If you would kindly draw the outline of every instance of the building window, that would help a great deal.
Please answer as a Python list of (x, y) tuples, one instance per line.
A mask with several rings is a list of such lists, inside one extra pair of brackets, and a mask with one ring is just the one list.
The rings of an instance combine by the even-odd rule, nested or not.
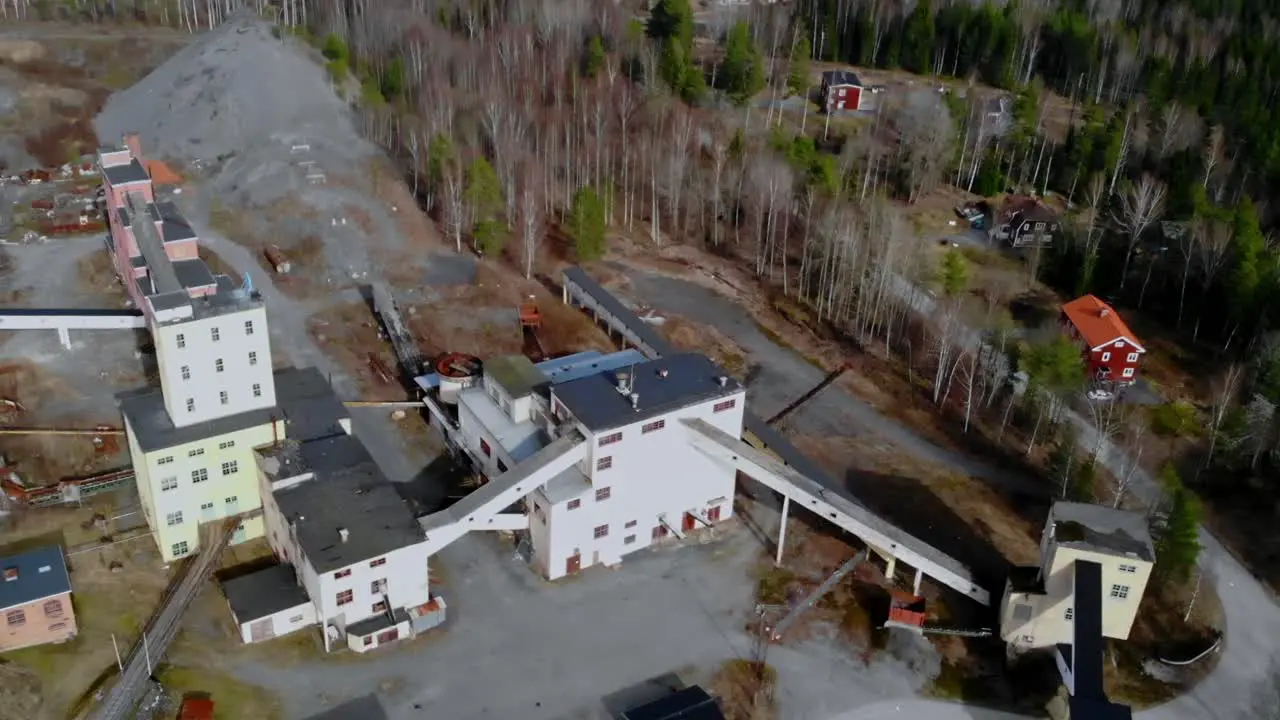
[(736, 398), (734, 398), (715, 404), (712, 410), (716, 413), (726, 411), (736, 407)]
[(54, 618), (61, 617), (63, 613), (63, 605), (61, 600), (54, 599), (45, 602), (43, 605), (43, 612), (48, 617)]
[(387, 603), (383, 601), (372, 604), (371, 612), (376, 614), (386, 612), (387, 608)]
[(350, 576), (352, 573), (351, 569), (343, 569), (345, 570), (336, 571), (334, 574), (334, 579), (341, 579)]
[(223, 405), (228, 405), (229, 399), (228, 392), (224, 390), (219, 392), (220, 402)]
[(1073, 619), (1074, 612), (1072, 607), (1067, 607), (1064, 614), (1064, 619), (1068, 621), (1074, 620)]
[(180, 349), (185, 348), (186, 345), (185, 340), (185, 335), (181, 333), (176, 335), (176, 346)]
[(652, 432), (663, 429), (665, 426), (665, 420), (661, 419), (648, 423), (642, 426), (642, 434), (646, 434)]
[(1121, 564), (1119, 567), (1120, 572), (1125, 573), (1136, 573), (1137, 567), (1133, 565), (1129, 564)]
[(627, 528), (632, 528), (636, 526), (637, 526), (638, 522), (637, 520), (632, 520), (627, 522), (626, 522), (624, 527)]
[(168, 513), (166, 517), (167, 525), (172, 526), (182, 524), (183, 520), (183, 514), (180, 510), (172, 513)]
[(1134, 368), (1129, 367), (1123, 369), (1122, 376), (1126, 378), (1131, 378), (1134, 374)]
[(292, 616), (289, 620), (289, 624), (296, 624), (301, 623), (304, 619), (304, 615), (300, 615)]
[(157, 465), (163, 465), (172, 463), (174, 459), (173, 456), (166, 456), (161, 458), (157, 461)]
[(171, 547), (171, 554), (176, 557), (185, 556), (189, 551), (189, 547), (187, 541), (181, 541), (177, 543), (174, 543)]
[(261, 397), (262, 393), (261, 385), (255, 382), (252, 386), (253, 397), (258, 398), (256, 397)]
[(186, 409), (189, 414), (195, 411), (195, 402), (193, 398), (188, 398), (186, 401)]
[(387, 589), (387, 579), (383, 578), (371, 582), (371, 594), (377, 595), (386, 593)]
[(229, 505), (236, 504), (238, 501), (238, 496), (231, 496), (226, 498), (225, 499), (225, 503)]
[(244, 322), (245, 335), (254, 335), (254, 328), (253, 321), (249, 320)]
[(201, 505), (201, 510), (204, 511), (208, 510), (211, 511), (215, 505), (211, 502), (206, 502)]
[(1111, 353), (1109, 352), (1103, 352), (1101, 356), (1101, 361), (1105, 362), (1109, 361), (1111, 357)]
[(1139, 353), (1129, 353), (1127, 356), (1127, 362), (1134, 363), (1132, 362), (1137, 362)]
[(224, 372), (225, 366), (223, 359), (217, 358), (215, 361), (215, 370), (218, 374)]
[(180, 370), (182, 380), (190, 380), (191, 375), (189, 366), (183, 365)]
[(504, 462), (500, 458), (497, 462), (497, 468), (500, 473), (504, 473), (508, 471), (508, 469)]
[(221, 469), (224, 476), (234, 474), (238, 472), (238, 461), (230, 461), (222, 463)]
[(192, 483), (200, 483), (206, 481), (208, 478), (208, 474), (207, 469), (203, 468), (191, 471)]
[(622, 438), (622, 432), (616, 432), (609, 435), (601, 437), (598, 442), (598, 446), (602, 447), (614, 443), (620, 442)]
[(353, 590), (348, 589), (337, 593), (336, 598), (337, 605), (340, 606), (353, 602)]
[(607, 487), (603, 487), (596, 490), (595, 496), (597, 501), (601, 501), (609, 499), (611, 495), (611, 488)]
[(224, 441), (219, 444), (219, 449), (222, 450), (233, 448), (235, 445), (235, 441)]
[(651, 539), (655, 541), (660, 540), (666, 537), (668, 533), (668, 530), (666, 526), (661, 524), (654, 527), (651, 534)]
[(594, 528), (594, 538), (598, 539), (601, 538), (607, 537), (608, 533), (609, 526), (606, 524)]
[(632, 534), (625, 536), (624, 541), (624, 545), (628, 545), (636, 543), (636, 534)]
[(1111, 589), (1110, 597), (1116, 599), (1127, 599), (1130, 587), (1125, 585), (1114, 584)]
[(1114, 344), (1117, 348), (1121, 348), (1125, 347), (1125, 343), (1122, 341), (1118, 341)]
[(596, 467), (597, 471), (606, 470), (612, 467), (612, 456), (606, 456), (597, 459)]
[(489, 444), (483, 437), (480, 441), (480, 448), (483, 453), (487, 457), (491, 457), (491, 448)]
[(567, 504), (567, 510), (575, 510), (581, 506), (581, 499), (572, 499)]
[(256, 366), (258, 362), (257, 353), (256, 351), (252, 351), (248, 353), (249, 365), (252, 366)]
[(176, 476), (167, 476), (169, 477), (162, 478), (160, 486), (162, 491), (167, 491), (176, 489), (178, 483)]
[(220, 331), (218, 327), (212, 327), (210, 331), (212, 341), (217, 343), (220, 339)]
[(8, 626), (20, 626), (25, 624), (25, 614), (24, 610), (14, 610), (6, 613), (7, 622)]
[(371, 568), (383, 566), (385, 565), (387, 561), (385, 557), (383, 558), (379, 558), (372, 561), (368, 564)]

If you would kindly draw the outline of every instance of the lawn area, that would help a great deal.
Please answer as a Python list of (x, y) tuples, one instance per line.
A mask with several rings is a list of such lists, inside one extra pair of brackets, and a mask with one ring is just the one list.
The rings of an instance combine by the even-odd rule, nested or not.
[(180, 666), (165, 665), (159, 669), (157, 677), (167, 689), (174, 708), (179, 707), (184, 697), (207, 697), (214, 702), (214, 720), (276, 720), (284, 717), (279, 702), (269, 691), (254, 685), (242, 682), (226, 674), (204, 668), (197, 669)]

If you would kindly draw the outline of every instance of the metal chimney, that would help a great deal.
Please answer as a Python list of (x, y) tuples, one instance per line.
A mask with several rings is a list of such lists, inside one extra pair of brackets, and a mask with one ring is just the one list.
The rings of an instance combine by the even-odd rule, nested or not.
[(639, 393), (631, 393), (630, 398), (633, 410), (638, 410)]
[(727, 387), (728, 377), (723, 375), (718, 377), (718, 383), (721, 388)]
[(624, 371), (620, 371), (615, 374), (617, 388), (618, 392), (624, 395), (624, 396), (630, 394), (631, 390), (630, 377), (628, 373)]
[(342, 543), (346, 543), (349, 538), (349, 532), (347, 528), (339, 528), (338, 530), (340, 537)]

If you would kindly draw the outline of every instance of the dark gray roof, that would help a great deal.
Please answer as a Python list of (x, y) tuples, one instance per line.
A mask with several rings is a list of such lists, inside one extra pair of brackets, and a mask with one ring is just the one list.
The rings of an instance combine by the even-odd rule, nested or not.
[(843, 85), (862, 87), (862, 83), (858, 77), (854, 72), (846, 70), (831, 70), (823, 73), (822, 77), (825, 85), (829, 87)]
[(198, 259), (172, 260), (173, 270), (179, 282), (185, 289), (206, 287), (215, 285), (215, 278), (203, 260)]
[(61, 546), (54, 545), (31, 550), (0, 558), (0, 565), (7, 575), (10, 569), (17, 569), (17, 578), (0, 580), (0, 609), (23, 605), (34, 601), (68, 592), (72, 590)]
[(158, 387), (126, 392), (117, 396), (120, 408), (134, 432), (140, 448), (146, 453), (270, 423), (273, 419), (284, 419), (286, 437), (309, 438), (331, 434), (334, 427), (341, 432), (338, 420), (350, 416), (322, 374), (314, 368), (287, 368), (275, 372), (273, 379), (276, 391), (277, 406), (255, 410), (184, 427), (174, 427), (165, 407), (162, 392)]
[(376, 695), (372, 694), (359, 697), (323, 712), (309, 717), (305, 720), (387, 720), (388, 716), (380, 701)]
[(219, 583), (234, 615), (239, 623), (246, 623), (310, 602), (307, 594), (298, 582), (293, 565), (279, 564)]
[(410, 618), (407, 611), (403, 608), (397, 608), (389, 615), (385, 611), (374, 616), (346, 626), (346, 634), (362, 637), (387, 629), (397, 624), (409, 622)]
[(172, 201), (163, 201), (152, 204), (148, 209), (153, 219), (161, 224), (161, 234), (165, 242), (171, 242), (194, 239), (198, 236), (187, 220)]
[[(308, 560), (318, 573), (328, 572), (383, 555), (391, 551), (421, 542), (424, 535), (414, 515), (362, 444), (355, 437), (343, 434), (301, 443), (297, 448), (297, 464), (292, 475), (311, 470), (315, 475), (313, 479), (274, 492), (274, 497), (284, 517), (295, 526), (298, 540)], [(348, 531), (344, 542), (340, 530)]]
[(725, 716), (714, 699), (702, 687), (694, 685), (654, 701), (626, 711), (622, 713), (622, 720), (724, 720)]
[(129, 164), (112, 166), (102, 168), (110, 184), (115, 185), (132, 182), (148, 181), (150, 178), (141, 162), (135, 157)]
[[(616, 373), (600, 373), (553, 386), (552, 392), (579, 421), (593, 431), (631, 424), (684, 407), (740, 392), (743, 386), (704, 355), (691, 353), (669, 355), (618, 372), (630, 375), (631, 393), (639, 396), (633, 408), (632, 400), (618, 392)], [(721, 386), (720, 378), (725, 378), (725, 384)]]
[[(171, 310), (191, 304), (191, 298), (185, 289), (169, 292), (147, 295), (147, 300), (156, 311)], [(149, 280), (152, 276), (149, 274), (142, 279)], [(154, 290), (154, 283), (149, 283)]]
[(521, 398), (531, 393), (536, 388), (548, 381), (547, 376), (533, 364), (530, 359), (522, 355), (509, 355), (494, 358), (484, 363), (484, 371), (488, 374), (514, 398)]
[(279, 414), (277, 408), (263, 408), (182, 427), (175, 427), (165, 407), (162, 392), (159, 388), (146, 388), (141, 390), (129, 391), (117, 395), (117, 401), (121, 411), (128, 422), (142, 451), (151, 452), (177, 446), (266, 424)]
[(1008, 584), (1011, 591), (1016, 593), (1045, 594), (1045, 589), (1039, 566), (1034, 565), (1030, 566), (1015, 566), (1011, 568), (1008, 577)]
[(1052, 506), (1050, 515), (1055, 539), (1059, 545), (1084, 548), (1106, 553), (1127, 555), (1154, 563), (1154, 547), (1146, 519), (1143, 514), (1092, 504), (1068, 502), (1057, 502)]
[(1074, 586), (1073, 643), (1071, 648), (1070, 667), (1074, 682), (1074, 695), (1083, 698), (1105, 698), (1103, 683), (1103, 590), (1100, 564), (1087, 561), (1075, 561), (1074, 566)]

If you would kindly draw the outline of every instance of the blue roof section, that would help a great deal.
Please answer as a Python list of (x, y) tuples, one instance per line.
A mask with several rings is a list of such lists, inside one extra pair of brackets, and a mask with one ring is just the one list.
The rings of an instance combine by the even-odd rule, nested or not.
[[(553, 386), (596, 374), (605, 373), (629, 366), (642, 364), (648, 362), (648, 358), (638, 350), (629, 349), (604, 355), (598, 351), (588, 351), (541, 363), (536, 366), (549, 378)], [(553, 363), (557, 364), (549, 368)]]
[[(71, 592), (71, 585), (61, 546), (47, 546), (0, 559), (0, 566), (3, 570), (3, 580), (0, 584), (0, 610), (23, 605), (45, 598)], [(11, 571), (16, 571), (16, 577), (11, 578)]]

